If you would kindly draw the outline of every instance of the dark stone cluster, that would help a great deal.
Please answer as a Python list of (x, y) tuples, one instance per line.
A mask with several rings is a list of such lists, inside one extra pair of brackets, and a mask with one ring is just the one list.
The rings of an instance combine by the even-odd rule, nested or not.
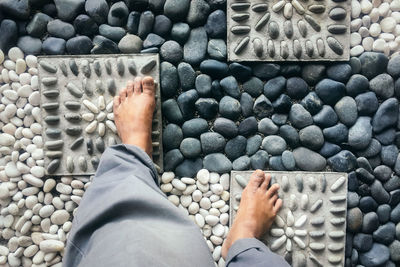
[(163, 135), (165, 171), (174, 171), (176, 175), (192, 177), (202, 168), (221, 173), (237, 170), (253, 169), (322, 171), (327, 170), (349, 173), (346, 254), (346, 266), (398, 266), (400, 262), (400, 131), (399, 109), (400, 85), (400, 56), (389, 59), (382, 54), (367, 52), (349, 62), (300, 64), (290, 63), (227, 63), (225, 0), (128, 0), (122, 1), (88, 0), (2, 0), (0, 4), (0, 48), (5, 52), (15, 44), (28, 54), (149, 53), (160, 53), (161, 62), (162, 109), (165, 120)]

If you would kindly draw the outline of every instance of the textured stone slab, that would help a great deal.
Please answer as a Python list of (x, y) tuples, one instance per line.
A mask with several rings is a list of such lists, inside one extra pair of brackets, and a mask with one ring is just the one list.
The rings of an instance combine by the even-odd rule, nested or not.
[(119, 93), (120, 89), (124, 88), (129, 80), (133, 80), (137, 76), (153, 76), (157, 85), (156, 95), (157, 105), (153, 122), (153, 159), (161, 172), (163, 164), (161, 138), (162, 125), (160, 91), (158, 86), (159, 80), (159, 62), (158, 55), (148, 54), (145, 55), (115, 55), (93, 56), (71, 56), (39, 57), (38, 61), (41, 102), (43, 134), (45, 145), (45, 166), (48, 174), (57, 175), (87, 175), (94, 174), (101, 156), (105, 148), (120, 142), (114, 122), (113, 105), (113, 96)]
[(230, 61), (290, 61), (349, 60), (350, 40), (350, 0), (275, 0), (271, 1), (227, 0), (228, 57)]
[[(272, 183), (280, 184), (279, 195), (283, 201), (283, 205), (269, 232), (264, 236), (263, 241), (273, 251), (283, 256), (293, 266), (344, 266), (345, 252), (346, 220), (347, 196), (347, 174), (343, 173), (283, 172), (269, 172), (272, 177)], [(234, 220), (240, 201), (241, 194), (253, 171), (240, 172), (234, 171), (231, 174), (230, 217), (230, 224)]]

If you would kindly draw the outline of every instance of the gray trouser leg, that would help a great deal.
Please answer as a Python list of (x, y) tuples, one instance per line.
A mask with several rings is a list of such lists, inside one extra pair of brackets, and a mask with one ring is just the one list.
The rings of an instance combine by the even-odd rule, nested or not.
[(270, 251), (268, 247), (260, 241), (254, 238), (250, 239), (240, 239), (235, 242), (231, 247), (228, 252), (226, 263), (227, 267), (266, 267), (270, 266), (273, 267), (289, 267), (290, 265), (280, 256)]
[(169, 202), (158, 186), (159, 182), (151, 159), (139, 148), (127, 145), (118, 145), (107, 149), (103, 155), (95, 178), (83, 197), (74, 219), (63, 261), (63, 266), (110, 266), (193, 266), (206, 267), (214, 265), (211, 254), (198, 227), (188, 219), (186, 215)]

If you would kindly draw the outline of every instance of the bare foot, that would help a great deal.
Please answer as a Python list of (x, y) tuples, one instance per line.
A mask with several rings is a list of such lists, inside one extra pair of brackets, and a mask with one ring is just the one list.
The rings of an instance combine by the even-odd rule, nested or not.
[(268, 189), (271, 178), (269, 174), (265, 175), (261, 170), (256, 170), (252, 175), (248, 184), (242, 193), (240, 205), (236, 217), (222, 248), (222, 255), (225, 260), (229, 249), (237, 240), (244, 238), (261, 238), (271, 226), (277, 213), (282, 205), (282, 200), (278, 198), (279, 184), (274, 184)]
[(134, 82), (129, 81), (127, 87), (120, 91), (119, 96), (115, 96), (113, 108), (115, 121), (119, 136), (124, 144), (136, 145), (141, 148), (151, 157), (152, 155), (152, 143), (151, 139), (153, 114), (155, 107), (155, 86), (153, 78), (149, 77), (141, 78), (137, 77)]

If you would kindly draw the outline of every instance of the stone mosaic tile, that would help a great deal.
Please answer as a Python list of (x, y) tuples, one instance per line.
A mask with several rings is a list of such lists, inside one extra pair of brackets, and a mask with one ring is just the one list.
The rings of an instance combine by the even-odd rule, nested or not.
[(113, 96), (131, 80), (138, 76), (148, 75), (154, 77), (157, 85), (156, 96), (157, 105), (153, 122), (153, 160), (161, 173), (163, 164), (161, 138), (162, 125), (160, 92), (159, 85), (159, 62), (158, 55), (148, 54), (144, 55), (115, 55), (93, 56), (74, 56), (38, 57), (43, 134), (45, 145), (45, 166), (48, 174), (57, 175), (87, 175), (94, 174), (102, 154), (107, 147), (120, 142), (114, 122), (113, 106)]
[(227, 0), (228, 47), (228, 57), (230, 61), (290, 61), (349, 60), (350, 38), (350, 0), (280, 0), (266, 1), (258, 0), (254, 1), (246, 0)]
[[(345, 252), (347, 194), (347, 174), (343, 173), (283, 172), (269, 172), (272, 177), (272, 183), (280, 184), (279, 195), (283, 201), (283, 205), (276, 218), (269, 232), (261, 240), (273, 251), (285, 257), (286, 260), (294, 266), (344, 266)], [(240, 201), (241, 194), (253, 171), (238, 172), (234, 170), (231, 175), (230, 224), (234, 220)]]

